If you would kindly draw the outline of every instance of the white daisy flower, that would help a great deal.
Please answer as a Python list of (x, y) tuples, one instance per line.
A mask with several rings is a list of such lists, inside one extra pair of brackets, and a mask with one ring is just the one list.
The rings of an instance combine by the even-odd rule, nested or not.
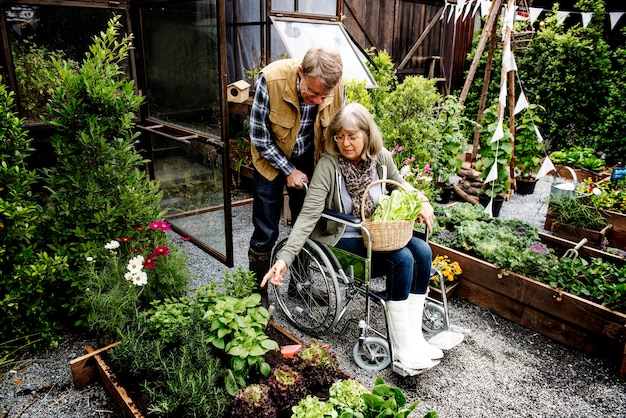
[(119, 248), (120, 244), (118, 241), (114, 240), (113, 240), (106, 244), (105, 245), (105, 249), (112, 250)]
[(140, 272), (143, 268), (144, 257), (141, 254), (137, 256), (130, 259), (127, 265), (127, 268), (129, 272), (134, 273)]

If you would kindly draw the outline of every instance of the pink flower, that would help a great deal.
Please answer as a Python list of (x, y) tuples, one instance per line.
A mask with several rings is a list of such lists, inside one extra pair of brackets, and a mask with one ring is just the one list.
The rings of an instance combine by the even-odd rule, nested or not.
[(157, 259), (156, 256), (152, 255), (150, 255), (144, 258), (143, 267), (149, 270), (153, 269), (157, 263)]
[(168, 247), (166, 246), (157, 246), (154, 250), (153, 255), (156, 256), (164, 256), (168, 254), (169, 254), (170, 251)]
[(155, 221), (150, 223), (150, 228), (154, 230), (163, 230), (161, 231), (171, 230), (171, 225), (168, 223), (164, 221)]
[(427, 163), (424, 168), (425, 173), (430, 174), (431, 172), (431, 170), (430, 163)]
[(191, 240), (191, 237), (186, 237), (182, 236), (181, 235), (180, 240), (184, 241), (188, 241)]

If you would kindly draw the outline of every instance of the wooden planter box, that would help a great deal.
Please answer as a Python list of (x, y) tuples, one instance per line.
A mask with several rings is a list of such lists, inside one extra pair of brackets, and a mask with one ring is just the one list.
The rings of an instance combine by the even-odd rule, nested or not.
[[(80, 389), (86, 386), (94, 379), (99, 377), (106, 392), (123, 415), (128, 418), (144, 418), (144, 416), (123, 387), (118, 384), (118, 379), (114, 372), (100, 354), (116, 346), (118, 342), (105, 347), (95, 350), (91, 346), (86, 348), (88, 353), (70, 361), (70, 365), (75, 386)], [(303, 343), (281, 326), (270, 320), (268, 326), (282, 336), (286, 342), (293, 344), (303, 345)]]
[[(429, 285), (429, 292), (428, 296), (434, 299), (439, 301), (443, 301), (442, 298), (442, 293), (440, 288), (436, 286)], [(449, 300), (455, 293), (459, 286), (459, 280), (451, 285), (445, 287), (446, 291), (446, 298)]]
[(431, 242), (434, 255), (445, 255), (458, 262), (463, 270), (463, 278), (460, 283), (455, 295), (516, 323), (540, 333), (568, 346), (587, 353), (595, 353), (607, 356), (620, 366), (619, 376), (626, 379), (626, 315), (573, 295), (555, 290), (547, 285), (517, 274), (503, 271), (494, 265), (463, 253)]
[(600, 243), (605, 239), (609, 241), (609, 246), (621, 249), (626, 249), (626, 215), (617, 212), (609, 211), (601, 211), (610, 224), (601, 231), (596, 231), (583, 228), (577, 228), (555, 222), (551, 215), (547, 214), (544, 225), (544, 229), (552, 231), (554, 235), (562, 237), (569, 240), (578, 242), (584, 237), (588, 238), (590, 244), (600, 249)]

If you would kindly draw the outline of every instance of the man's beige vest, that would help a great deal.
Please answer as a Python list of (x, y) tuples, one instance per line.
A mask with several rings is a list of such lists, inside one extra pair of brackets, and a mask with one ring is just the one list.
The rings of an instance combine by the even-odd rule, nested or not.
[[(270, 113), (269, 117), (271, 125), (270, 129), (273, 141), (289, 159), (293, 150), (300, 125), (300, 109), (297, 91), (297, 83), (298, 71), (301, 60), (286, 59), (273, 62), (265, 67), (262, 71), (264, 75), (270, 100)], [(327, 98), (319, 105), (314, 127), (315, 155), (315, 162), (321, 155), (324, 148), (323, 142), (324, 134), (334, 115), (343, 105), (343, 86), (341, 82), (333, 90), (333, 96)], [(258, 153), (256, 147), (251, 147), (253, 163), (257, 171), (269, 180), (273, 180), (279, 171)]]

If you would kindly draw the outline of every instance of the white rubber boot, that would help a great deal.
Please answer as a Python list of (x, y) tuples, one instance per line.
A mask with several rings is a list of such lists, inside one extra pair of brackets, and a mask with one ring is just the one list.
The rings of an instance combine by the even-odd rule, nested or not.
[(423, 352), (414, 349), (419, 343), (417, 336), (413, 331), (409, 313), (409, 299), (400, 301), (386, 301), (388, 317), (388, 322), (393, 352), (395, 359), (407, 367), (413, 369), (426, 369), (432, 367), (438, 363), (433, 361), (430, 357)]
[(409, 302), (410, 318), (414, 331), (413, 331), (416, 336), (417, 343), (414, 349), (420, 353), (424, 353), (432, 359), (434, 360), (443, 358), (443, 351), (439, 348), (432, 345), (423, 337), (422, 326), (423, 312), (426, 299), (426, 294), (416, 294), (410, 293), (408, 300)]

